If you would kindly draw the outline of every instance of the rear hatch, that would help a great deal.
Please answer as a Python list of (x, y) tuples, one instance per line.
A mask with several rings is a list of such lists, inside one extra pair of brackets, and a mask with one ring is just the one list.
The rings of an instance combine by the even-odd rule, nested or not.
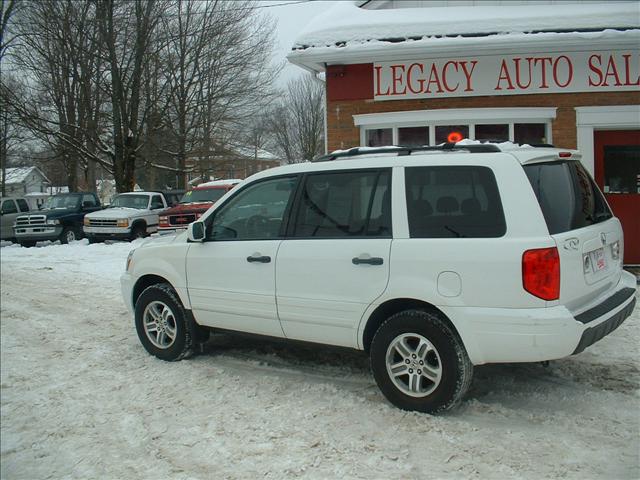
[(539, 203), (550, 233), (556, 243), (560, 260), (560, 295), (559, 302), (575, 314), (600, 301), (614, 290), (622, 274), (623, 240), (621, 224), (613, 215), (602, 194), (589, 174), (578, 160), (569, 159), (527, 164), (523, 165)]

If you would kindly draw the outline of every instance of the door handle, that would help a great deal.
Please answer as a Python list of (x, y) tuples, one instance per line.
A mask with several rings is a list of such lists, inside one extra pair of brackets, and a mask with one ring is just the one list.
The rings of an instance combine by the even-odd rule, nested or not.
[(252, 256), (248, 256), (247, 259), (248, 262), (253, 263), (257, 262), (258, 263), (270, 263), (271, 261), (271, 257), (269, 256), (264, 256), (254, 255)]
[(368, 258), (354, 257), (351, 262), (355, 265), (367, 264), (372, 265), (382, 265), (383, 263), (383, 258), (379, 257), (372, 257)]

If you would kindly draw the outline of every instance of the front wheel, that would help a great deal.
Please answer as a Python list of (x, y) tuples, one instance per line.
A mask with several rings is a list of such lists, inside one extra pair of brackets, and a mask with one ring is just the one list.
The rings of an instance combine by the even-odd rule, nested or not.
[(373, 375), (381, 391), (390, 402), (401, 409), (432, 413), (436, 413), (452, 409), (459, 404), (470, 385), (473, 373), (473, 368), (462, 342), (440, 314), (416, 310), (409, 310), (395, 314), (380, 326), (373, 339), (370, 351)]
[(137, 239), (144, 238), (146, 235), (146, 228), (144, 225), (138, 224), (133, 227), (131, 232), (130, 239), (132, 241)]
[(150, 286), (143, 291), (135, 305), (135, 323), (138, 336), (145, 349), (151, 354), (163, 360), (174, 361), (190, 356), (193, 352), (193, 345), (195, 338), (193, 323), (189, 321), (187, 314), (177, 294), (169, 284), (163, 283)]
[(81, 237), (80, 236), (73, 228), (69, 227), (65, 227), (62, 232), (59, 238), (62, 244), (67, 244), (77, 240)]

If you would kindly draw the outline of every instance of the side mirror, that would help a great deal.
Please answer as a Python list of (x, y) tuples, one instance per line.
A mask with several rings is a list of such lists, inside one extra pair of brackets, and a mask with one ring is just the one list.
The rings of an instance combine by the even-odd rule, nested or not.
[(189, 224), (187, 232), (188, 237), (189, 241), (194, 242), (202, 242), (205, 237), (205, 226), (204, 222), (200, 221), (196, 221), (190, 224)]

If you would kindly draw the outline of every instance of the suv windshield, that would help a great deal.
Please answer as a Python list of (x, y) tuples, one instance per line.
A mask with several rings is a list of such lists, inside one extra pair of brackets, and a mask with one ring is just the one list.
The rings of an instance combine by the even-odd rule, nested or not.
[(79, 195), (74, 195), (65, 194), (61, 195), (57, 195), (49, 198), (44, 206), (45, 209), (75, 209), (79, 208), (81, 196)]
[(564, 162), (553, 162), (525, 165), (524, 170), (532, 186), (539, 203), (550, 233), (556, 234), (584, 227), (605, 221), (613, 216), (601, 193), (588, 173), (578, 161), (566, 161)]
[(146, 195), (117, 195), (113, 200), (110, 205), (110, 207), (120, 207), (140, 209), (144, 209), (148, 208), (149, 197)]
[(221, 188), (210, 188), (208, 189), (202, 189), (192, 190), (185, 193), (180, 201), (181, 204), (200, 202), (214, 202), (220, 199), (228, 190)]

